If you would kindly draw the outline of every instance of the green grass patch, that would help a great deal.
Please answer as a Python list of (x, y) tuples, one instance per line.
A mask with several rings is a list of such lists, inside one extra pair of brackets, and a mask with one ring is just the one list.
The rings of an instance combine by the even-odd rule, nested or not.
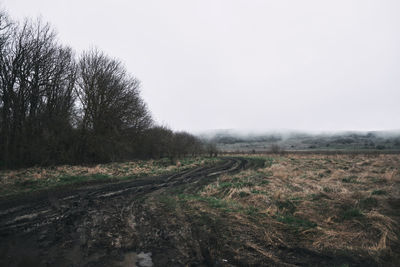
[(248, 207), (246, 210), (245, 208), (245, 213), (250, 216), (254, 216), (258, 215), (259, 211), (259, 209), (255, 207), (251, 206), (252, 207)]
[(373, 192), (372, 190), (372, 195), (387, 195), (387, 191), (383, 190), (374, 190)]
[(239, 193), (239, 197), (243, 198), (249, 196), (250, 194), (246, 192), (242, 191), (240, 192)]
[(258, 190), (251, 190), (252, 195), (253, 194), (257, 194), (268, 195), (267, 192)]
[(358, 183), (356, 180), (357, 176), (348, 176), (350, 177), (346, 177), (342, 179), (342, 182), (345, 183)]
[(328, 187), (323, 187), (323, 191), (327, 193), (330, 193), (334, 191), (332, 188)]
[(343, 210), (341, 214), (341, 219), (344, 220), (349, 220), (357, 218), (362, 218), (364, 216), (360, 209), (356, 208), (347, 208)]
[(94, 175), (84, 176), (62, 176), (58, 178), (59, 184), (68, 184), (84, 182), (88, 181), (101, 180), (106, 180), (112, 178), (108, 175), (104, 174), (92, 174)]
[(250, 165), (251, 166), (255, 168), (262, 168), (271, 166), (273, 163), (274, 159), (269, 157), (255, 156), (246, 156), (245, 158), (249, 161)]
[(162, 195), (157, 198), (160, 203), (166, 208), (170, 210), (175, 210), (175, 209), (177, 205), (177, 201), (174, 197), (163, 195)]
[[(116, 180), (126, 180), (135, 179), (139, 177), (145, 177), (163, 175), (167, 175), (190, 168), (202, 165), (208, 165), (222, 160), (220, 158), (189, 157), (180, 159), (180, 167), (170, 168), (172, 163), (169, 158), (165, 158), (157, 160), (140, 160), (132, 162), (100, 164), (101, 167), (108, 170), (110, 175), (99, 173), (90, 174), (87, 166), (83, 166), (79, 172), (80, 166), (74, 166), (78, 168), (70, 168), (73, 166), (66, 166), (60, 169), (52, 167), (48, 168), (41, 168), (39, 171), (45, 173), (45, 177), (37, 178), (32, 174), (38, 173), (38, 169), (26, 169), (14, 175), (12, 182), (5, 185), (0, 188), (0, 196), (7, 196), (48, 189), (82, 183), (99, 181), (100, 182)], [(79, 169), (77, 171), (71, 169)], [(141, 168), (139, 171), (137, 168)]]
[(351, 183), (354, 181), (352, 179), (348, 178), (343, 178), (342, 181), (344, 183)]
[(312, 222), (305, 219), (300, 218), (289, 214), (284, 214), (282, 215), (277, 215), (276, 218), (278, 221), (286, 224), (296, 228), (313, 228), (317, 226), (317, 224)]
[(364, 209), (369, 210), (373, 208), (378, 206), (378, 200), (376, 198), (372, 197), (370, 197), (360, 200), (359, 205), (361, 209)]
[(223, 183), (219, 183), (219, 188), (223, 189), (228, 188), (237, 188), (239, 189), (245, 187), (249, 187), (254, 186), (254, 183), (250, 182), (221, 182)]
[(286, 201), (276, 201), (276, 204), (279, 210), (285, 211), (285, 213), (290, 213), (290, 214), (295, 212), (296, 208), (296, 207), (293, 202), (289, 200), (284, 200)]

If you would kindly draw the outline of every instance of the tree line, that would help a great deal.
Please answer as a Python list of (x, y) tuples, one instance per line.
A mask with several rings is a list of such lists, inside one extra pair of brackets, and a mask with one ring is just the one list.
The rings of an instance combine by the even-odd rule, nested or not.
[(206, 152), (207, 148), (197, 137), (185, 132), (174, 132), (166, 127), (155, 125), (147, 106), (140, 95), (140, 81), (130, 74), (119, 60), (110, 57), (97, 49), (90, 49), (77, 56), (71, 48), (60, 44), (54, 31), (48, 23), (44, 23), (40, 20), (32, 20), (26, 19), (22, 22), (12, 21), (6, 13), (0, 12), (0, 168), (67, 163), (95, 163), (137, 158), (149, 158), (170, 157), (171, 159), (187, 155), (195, 155)]

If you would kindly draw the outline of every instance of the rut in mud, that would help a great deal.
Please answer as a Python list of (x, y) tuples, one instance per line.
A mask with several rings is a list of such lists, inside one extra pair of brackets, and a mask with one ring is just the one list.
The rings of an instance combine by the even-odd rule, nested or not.
[[(190, 196), (199, 189), (215, 180), (220, 174), (237, 172), (258, 165), (253, 161), (242, 158), (228, 158), (213, 166), (200, 167), (171, 175), (113, 183), (90, 185), (60, 190), (52, 190), (23, 197), (0, 201), (0, 266), (341, 266), (344, 262), (349, 266), (377, 266), (373, 261), (353, 255), (338, 255), (327, 252), (323, 254), (296, 246), (266, 246), (256, 229), (258, 224), (256, 217), (253, 224), (244, 224), (236, 220), (232, 213), (214, 214), (187, 206), (184, 201), (178, 204), (172, 201), (177, 198)], [(210, 203), (215, 206), (220, 203)]]
[(3, 201), (0, 205), (0, 233), (2, 241), (0, 247), (0, 266), (9, 266), (132, 266), (136, 262), (144, 266), (161, 262), (167, 259), (173, 260), (174, 256), (168, 249), (161, 246), (155, 247), (146, 240), (154, 236), (162, 240), (166, 238), (162, 233), (144, 233), (146, 226), (152, 224), (150, 218), (146, 218), (147, 210), (141, 210), (140, 201), (144, 196), (184, 184), (195, 184), (203, 179), (211, 179), (221, 173), (237, 171), (245, 167), (246, 160), (228, 159), (222, 163), (209, 167), (201, 167), (172, 175), (124, 182), (88, 186), (67, 191), (55, 190), (22, 198)]

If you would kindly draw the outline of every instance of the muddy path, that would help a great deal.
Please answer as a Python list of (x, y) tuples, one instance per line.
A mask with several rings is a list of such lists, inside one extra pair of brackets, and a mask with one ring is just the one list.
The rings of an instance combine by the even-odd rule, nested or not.
[(145, 178), (113, 183), (91, 184), (60, 188), (14, 198), (0, 199), (0, 266), (165, 266), (378, 266), (368, 258), (351, 255), (341, 255), (331, 252), (321, 253), (297, 246), (296, 242), (287, 246), (267, 246), (268, 255), (259, 248), (265, 247), (262, 236), (258, 230), (259, 224), (257, 217), (252, 224), (243, 224), (231, 213), (216, 213), (212, 210), (195, 209), (184, 201), (179, 201), (179, 196), (187, 198), (225, 173), (234, 173), (253, 167), (258, 167), (259, 163), (241, 158), (226, 158), (213, 166), (205, 166), (176, 173), (172, 175)]
[[(146, 212), (140, 204), (142, 198), (151, 194), (187, 184), (193, 185), (206, 179), (212, 179), (222, 173), (236, 172), (246, 167), (247, 160), (241, 159), (228, 158), (222, 162), (214, 166), (201, 167), (166, 176), (138, 179), (122, 182), (84, 186), (77, 188), (67, 188), (49, 191), (12, 199), (0, 200), (0, 266), (136, 266), (162, 265), (165, 260), (173, 258), (175, 254), (168, 250), (168, 246), (149, 247), (145, 235), (155, 236), (163, 239), (162, 233), (144, 233), (147, 225), (151, 224), (151, 218), (146, 218)], [(154, 227), (148, 230), (153, 231)]]

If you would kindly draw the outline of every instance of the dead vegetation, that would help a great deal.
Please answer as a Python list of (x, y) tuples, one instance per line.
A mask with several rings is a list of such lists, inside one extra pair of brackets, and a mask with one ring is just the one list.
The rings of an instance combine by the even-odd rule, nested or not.
[[(153, 252), (153, 261), (162, 266), (169, 266), (176, 262), (180, 266), (200, 265), (241, 266), (396, 266), (400, 259), (399, 229), (400, 212), (400, 155), (334, 155), (310, 154), (304, 155), (287, 153), (267, 156), (245, 155), (241, 162), (247, 161), (247, 168), (234, 174), (225, 174), (216, 178), (201, 176), (193, 183), (178, 184), (170, 187), (164, 187), (145, 195), (125, 194), (128, 199), (103, 202), (112, 205), (128, 205), (120, 211), (116, 222), (106, 223), (117, 236), (111, 247), (119, 248), (121, 242), (123, 248), (138, 252)], [(32, 180), (39, 180), (54, 175), (53, 171), (64, 171), (71, 175), (102, 175), (122, 178), (141, 173), (175, 171), (181, 168), (205, 164), (204, 158), (193, 162), (180, 160), (180, 167), (161, 161), (118, 163), (88, 167), (60, 167), (53, 169), (27, 169), (16, 172), (2, 172), (2, 178), (22, 177), (29, 172)]]
[[(170, 204), (184, 207), (189, 217), (209, 216), (220, 221), (219, 246), (228, 246), (232, 257), (231, 262), (253, 264), (288, 264), (287, 253), (282, 257), (282, 248), (299, 251), (308, 255), (319, 253), (330, 257), (317, 259), (316, 266), (325, 261), (333, 266), (350, 265), (376, 265), (395, 266), (400, 259), (399, 229), (400, 211), (400, 155), (291, 155), (266, 157), (265, 167), (245, 170), (235, 175), (224, 175), (194, 193), (184, 192), (170, 198)], [(223, 253), (226, 248), (214, 251), (216, 256)]]
[(0, 196), (4, 196), (59, 186), (78, 183), (116, 180), (133, 179), (139, 177), (163, 175), (187, 169), (212, 163), (218, 160), (216, 158), (194, 157), (188, 157), (176, 160), (174, 165), (170, 160), (166, 158), (158, 160), (140, 160), (134, 161), (83, 166), (71, 165), (65, 165), (50, 167), (39, 167), (25, 168), (17, 170), (8, 170), (0, 171)]

